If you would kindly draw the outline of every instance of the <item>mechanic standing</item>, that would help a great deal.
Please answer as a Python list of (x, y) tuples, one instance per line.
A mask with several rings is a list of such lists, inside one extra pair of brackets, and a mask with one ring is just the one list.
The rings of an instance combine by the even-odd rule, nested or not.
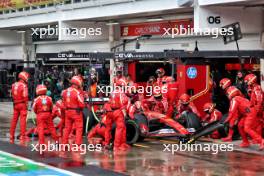
[(244, 79), (245, 84), (246, 84), (251, 91), (250, 92), (250, 97), (251, 107), (254, 107), (257, 113), (258, 120), (256, 122), (256, 128), (260, 135), (262, 136), (263, 122), (263, 116), (262, 116), (264, 108), (263, 110), (263, 107), (264, 99), (262, 90), (260, 85), (258, 84), (257, 83), (257, 76), (253, 74), (248, 74)]
[(37, 129), (39, 140), (39, 144), (44, 144), (45, 142), (45, 131), (44, 133), (45, 128), (49, 128), (48, 129), (51, 134), (52, 138), (56, 141), (58, 141), (58, 137), (56, 133), (56, 130), (53, 123), (51, 113), (52, 115), (52, 106), (53, 108), (52, 98), (46, 95), (47, 93), (47, 87), (44, 85), (38, 85), (36, 89), (36, 92), (37, 98), (34, 99), (33, 107), (32, 108), (36, 114), (37, 118)]
[(111, 93), (109, 101), (106, 105), (105, 103), (104, 109), (106, 112), (106, 119), (105, 126), (106, 124), (105, 141), (105, 146), (109, 146), (111, 138), (111, 132), (113, 123), (117, 124), (116, 125), (115, 135), (114, 144), (114, 150), (116, 151), (121, 150), (125, 150), (129, 148), (130, 148), (130, 146), (126, 144), (126, 133), (125, 118), (127, 115), (126, 108), (129, 100), (127, 96), (122, 92), (117, 90), (123, 89), (122, 88), (122, 87), (127, 85), (121, 80), (117, 82), (114, 91)]
[(62, 100), (64, 105), (65, 111), (65, 128), (63, 134), (63, 138), (62, 143), (66, 144), (70, 141), (68, 141), (70, 133), (72, 129), (73, 124), (75, 124), (76, 129), (76, 133), (75, 144), (80, 145), (82, 144), (83, 123), (83, 115), (82, 111), (85, 106), (83, 94), (81, 92), (83, 84), (82, 79), (78, 76), (73, 76), (71, 79), (71, 87), (70, 87), (62, 92)]
[(12, 85), (12, 89), (13, 109), (13, 117), (11, 122), (10, 131), (10, 143), (14, 143), (14, 141), (15, 131), (18, 119), (20, 116), (20, 140), (26, 140), (26, 120), (27, 116), (28, 96), (28, 88), (27, 84), (28, 84), (29, 75), (28, 73), (23, 71), (18, 75), (19, 81), (15, 83)]
[(165, 82), (166, 82), (167, 76), (165, 76), (165, 70), (162, 68), (160, 68), (156, 70), (157, 80), (157, 82), (158, 86), (162, 87), (164, 81)]
[(249, 147), (250, 144), (248, 140), (247, 135), (248, 135), (255, 141), (260, 144), (260, 148), (258, 149), (263, 150), (264, 148), (264, 140), (254, 129), (255, 121), (257, 120), (256, 111), (254, 107), (252, 109), (250, 106), (251, 104), (249, 100), (240, 96), (240, 91), (236, 88), (232, 86), (227, 89), (227, 95), (230, 101), (229, 115), (225, 121), (225, 123), (229, 122), (230, 120), (234, 118), (234, 116), (238, 116), (240, 119), (238, 125), (239, 132), (242, 138), (242, 143), (239, 145), (242, 147)]
[(114, 86), (119, 86), (117, 85), (119, 81), (120, 82), (124, 85), (126, 86), (127, 84), (126, 79), (123, 75), (123, 73), (122, 68), (117, 67), (116, 70), (116, 75), (113, 79)]
[(174, 111), (176, 105), (178, 101), (178, 92), (179, 86), (177, 81), (176, 83), (172, 77), (169, 77), (167, 80), (167, 95), (166, 93), (167, 99), (168, 107), (166, 115), (166, 118), (172, 118)]

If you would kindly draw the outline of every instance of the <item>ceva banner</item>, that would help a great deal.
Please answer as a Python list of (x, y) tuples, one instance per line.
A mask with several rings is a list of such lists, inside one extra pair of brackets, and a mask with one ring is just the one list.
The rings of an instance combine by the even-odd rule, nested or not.
[(0, 0), (0, 10), (15, 9), (17, 9), (31, 6), (38, 5), (42, 5), (51, 3), (56, 2), (56, 3), (60, 1), (64, 1), (62, 0)]

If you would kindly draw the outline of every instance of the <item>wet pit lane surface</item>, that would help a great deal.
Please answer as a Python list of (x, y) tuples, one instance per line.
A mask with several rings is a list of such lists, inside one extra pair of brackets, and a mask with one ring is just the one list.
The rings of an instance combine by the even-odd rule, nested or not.
[[(143, 142), (135, 144), (130, 151), (124, 152), (113, 152), (109, 151), (93, 152), (88, 152), (85, 154), (80, 154), (80, 152), (46, 152), (41, 155), (37, 152), (31, 152), (30, 147), (31, 142), (35, 144), (37, 140), (33, 140), (26, 144), (19, 143), (17, 139), (16, 145), (8, 144), (9, 136), (9, 121), (11, 117), (6, 115), (6, 113), (1, 112), (0, 119), (0, 150), (39, 162), (84, 175), (133, 175), (137, 176), (144, 175), (154, 176), (158, 175), (163, 176), (171, 175), (182, 176), (206, 176), (204, 175), (213, 176), (264, 176), (264, 152), (249, 153), (244, 151), (220, 152), (217, 154), (212, 154), (212, 152), (182, 152), (178, 151), (173, 154), (168, 151), (164, 151), (165, 148), (163, 144), (175, 144), (179, 143), (176, 139), (172, 138), (164, 140), (158, 139), (147, 139)], [(86, 144), (86, 138), (83, 138)]]

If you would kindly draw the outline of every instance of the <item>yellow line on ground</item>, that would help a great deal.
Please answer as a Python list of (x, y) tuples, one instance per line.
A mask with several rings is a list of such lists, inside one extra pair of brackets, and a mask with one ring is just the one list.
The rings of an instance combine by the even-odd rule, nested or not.
[(145, 148), (150, 148), (150, 146), (143, 145), (139, 144), (133, 144), (133, 146)]
[(179, 142), (179, 140), (168, 140), (154, 139), (149, 138), (145, 140), (148, 141), (157, 141), (170, 143), (177, 142)]

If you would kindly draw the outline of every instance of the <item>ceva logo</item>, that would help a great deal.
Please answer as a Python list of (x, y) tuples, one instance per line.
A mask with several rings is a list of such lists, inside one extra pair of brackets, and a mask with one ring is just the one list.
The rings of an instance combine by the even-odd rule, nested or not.
[(114, 56), (117, 58), (133, 58), (133, 54), (131, 53), (118, 53)]

